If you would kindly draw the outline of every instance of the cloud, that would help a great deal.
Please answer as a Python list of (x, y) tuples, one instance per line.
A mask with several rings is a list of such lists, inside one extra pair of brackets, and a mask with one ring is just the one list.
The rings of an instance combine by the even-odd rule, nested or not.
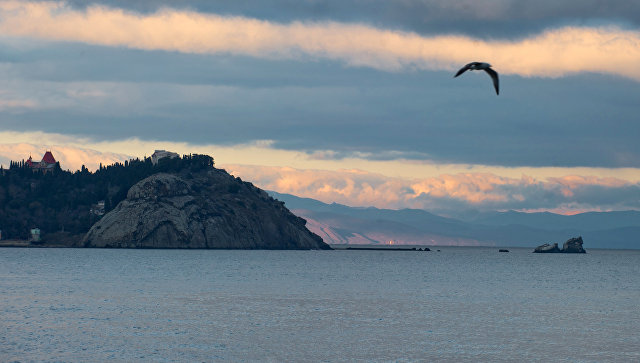
[[(638, 83), (622, 77), (592, 74), (583, 74), (560, 78), (527, 78), (505, 75), (501, 79), (502, 94), (496, 98), (487, 75), (476, 72), (454, 79), (449, 72), (418, 72), (409, 65), (400, 72), (387, 72), (365, 67), (344, 67), (346, 60), (331, 61), (322, 54), (312, 55), (299, 52), (284, 61), (230, 53), (201, 54), (135, 49), (125, 46), (103, 46), (78, 42), (53, 42), (43, 38), (16, 38), (6, 35), (0, 37), (0, 121), (3, 130), (70, 134), (105, 140), (139, 139), (144, 140), (171, 140), (195, 145), (247, 144), (262, 139), (273, 140), (273, 148), (304, 152), (324, 161), (343, 159), (393, 160), (406, 159), (452, 164), (535, 166), (639, 167), (640, 159), (637, 138), (640, 128), (637, 118)], [(198, 14), (188, 10), (156, 10), (146, 13), (122, 12), (125, 20), (134, 23), (164, 13), (196, 14), (204, 19), (233, 19), (217, 15)], [(44, 12), (54, 24), (58, 15), (80, 18), (96, 7), (89, 6), (80, 10), (54, 2), (59, 8), (54, 15)], [(527, 60), (517, 60), (523, 74), (536, 69)], [(260, 20), (261, 24), (289, 29), (294, 24)], [(304, 34), (306, 25), (322, 26), (324, 22), (298, 21)], [(408, 34), (359, 24), (370, 31)], [(8, 16), (1, 11), (0, 24), (20, 16)], [(106, 13), (117, 11), (111, 8), (97, 8)], [(435, 39), (414, 34), (416, 39)], [(638, 67), (620, 67), (635, 72)], [(235, 17), (241, 22), (251, 18)], [(389, 57), (396, 57), (390, 47)]]
[(565, 213), (589, 211), (640, 209), (640, 183), (609, 177), (567, 175), (562, 177), (539, 179), (524, 175), (518, 178), (500, 176), (490, 173), (470, 173), (444, 174), (434, 177), (415, 179), (389, 177), (378, 174), (354, 170), (327, 171), (323, 170), (301, 170), (290, 168), (238, 165), (228, 165), (227, 170), (231, 173), (253, 182), (261, 188), (319, 200), (328, 203), (335, 202), (352, 206), (375, 206), (381, 208), (416, 208), (448, 213), (463, 210), (552, 210)]
[(0, 111), (3, 111), (15, 109), (18, 110), (26, 108), (34, 108), (38, 105), (33, 100), (25, 99), (10, 99), (8, 100), (0, 100)]
[(114, 47), (125, 47), (148, 50), (159, 50), (201, 54), (234, 54), (270, 59), (295, 59), (307, 57), (340, 61), (352, 66), (363, 66), (390, 71), (417, 69), (450, 71), (470, 60), (480, 59), (490, 61), (504, 74), (515, 74), (528, 77), (558, 77), (579, 72), (607, 73), (640, 80), (640, 69), (634, 66), (640, 61), (640, 32), (613, 27), (564, 27), (551, 30), (519, 40), (484, 40), (456, 35), (424, 36), (411, 32), (383, 29), (357, 23), (344, 23), (329, 21), (280, 23), (239, 16), (225, 16), (164, 8), (152, 13), (143, 14), (102, 6), (91, 6), (83, 10), (78, 10), (64, 3), (7, 1), (0, 4), (0, 32), (6, 36), (26, 37), (55, 41), (68, 41)]
[(640, 23), (640, 4), (634, 1), (622, 0), (609, 0), (604, 3), (599, 0), (570, 0), (559, 2), (555, 0), (524, 1), (520, 0), (404, 0), (400, 1), (374, 0), (363, 1), (359, 0), (315, 0), (311, 1), (289, 0), (263, 0), (258, 2), (253, 0), (218, 1), (202, 0), (138, 0), (134, 1), (122, 0), (71, 0), (67, 3), (79, 9), (85, 9), (96, 4), (123, 8), (148, 14), (167, 6), (207, 13), (248, 16), (277, 22), (308, 21), (320, 21), (361, 22), (393, 29), (401, 29), (422, 34), (451, 33), (460, 33), (470, 35), (481, 33), (487, 36), (507, 38), (519, 38), (532, 32), (537, 32), (547, 27), (570, 23), (577, 24), (611, 22), (636, 25)]
[[(277, 67), (266, 67), (258, 60), (247, 63), (240, 69), (228, 69), (224, 63), (242, 63), (237, 58), (211, 57), (218, 60), (217, 64), (204, 66), (209, 61), (198, 56), (197, 67), (174, 54), (150, 53), (137, 57), (142, 51), (123, 50), (123, 55), (118, 57), (119, 50), (108, 48), (82, 61), (67, 63), (65, 58), (51, 62), (27, 60), (0, 73), (0, 100), (29, 100), (32, 107), (16, 107), (0, 109), (2, 129), (25, 132), (40, 131), (109, 140), (136, 138), (146, 140), (169, 140), (191, 144), (246, 144), (263, 139), (273, 140), (273, 148), (305, 152), (317, 159), (432, 160), (440, 163), (521, 166), (573, 166), (636, 167), (640, 165), (640, 153), (636, 135), (640, 134), (637, 112), (638, 88), (636, 82), (614, 77), (587, 75), (557, 79), (526, 79), (508, 76), (503, 79), (504, 94), (496, 98), (487, 75), (474, 73), (454, 80), (450, 74), (430, 72), (424, 74), (379, 72), (371, 69), (341, 69), (335, 65), (284, 62)], [(113, 73), (103, 70), (104, 59), (123, 68), (124, 72), (107, 81), (82, 81), (73, 79), (96, 73), (108, 80)], [(78, 45), (59, 49), (63, 54), (92, 53), (96, 48)], [(149, 72), (149, 64), (157, 66), (155, 59), (165, 59), (145, 80), (128, 80), (129, 74)], [(181, 84), (178, 74), (188, 74), (188, 78), (209, 78), (211, 84)], [(30, 78), (44, 69), (52, 70), (43, 79), (68, 74), (72, 79), (39, 80)], [(230, 86), (225, 84), (235, 76), (254, 81)], [(168, 72), (175, 76), (171, 81), (164, 78)], [(84, 68), (83, 74), (73, 73)]]
[(259, 165), (267, 167), (281, 167), (286, 166), (300, 170), (310, 169), (331, 171), (344, 170), (359, 171), (366, 174), (374, 174), (408, 180), (422, 180), (440, 175), (475, 174), (490, 174), (515, 179), (525, 175), (541, 180), (554, 179), (560, 180), (567, 175), (587, 175), (604, 180), (611, 177), (631, 183), (640, 182), (640, 168), (544, 167), (512, 167), (471, 164), (440, 163), (428, 160), (396, 159), (335, 158), (326, 158), (294, 150), (275, 149), (273, 140), (259, 140), (249, 143), (198, 144), (163, 140), (142, 139), (135, 137), (111, 140), (43, 132), (20, 132), (0, 131), (0, 144), (14, 144), (19, 143), (36, 145), (41, 149), (50, 148), (50, 145), (65, 145), (83, 149), (96, 150), (105, 153), (114, 153), (139, 157), (148, 156), (156, 149), (167, 149), (181, 154), (198, 153), (211, 155), (215, 158), (216, 164), (224, 168), (228, 165)]
[[(615, 210), (640, 209), (640, 169), (559, 168), (499, 168), (476, 165), (455, 165), (419, 163), (414, 161), (316, 160), (303, 153), (270, 149), (270, 141), (241, 145), (194, 145), (179, 143), (146, 141), (135, 139), (96, 142), (92, 140), (61, 135), (38, 133), (27, 134), (0, 132), (0, 163), (7, 167), (10, 160), (25, 160), (31, 155), (38, 160), (46, 150), (51, 150), (64, 169), (77, 170), (83, 164), (93, 170), (101, 163), (105, 165), (135, 157), (149, 156), (155, 149), (166, 149), (181, 153), (205, 153), (213, 156), (218, 166), (265, 189), (317, 199), (329, 203), (335, 202), (353, 206), (376, 206), (382, 208), (419, 208), (450, 214), (467, 209), (490, 210), (504, 210), (511, 209), (529, 211), (551, 210), (562, 213)], [(248, 161), (257, 163), (263, 166), (240, 164)], [(277, 166), (289, 164), (297, 167)]]

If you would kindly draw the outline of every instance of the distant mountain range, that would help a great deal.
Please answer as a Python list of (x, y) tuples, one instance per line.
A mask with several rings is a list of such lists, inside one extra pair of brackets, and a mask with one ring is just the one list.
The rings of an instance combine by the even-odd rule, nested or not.
[(424, 245), (471, 245), (529, 247), (533, 248), (544, 243), (562, 243), (572, 237), (582, 236), (585, 242), (584, 248), (640, 249), (640, 211), (592, 212), (568, 216), (545, 212), (541, 213), (501, 212), (476, 213), (463, 219), (447, 218), (423, 210), (411, 209), (392, 210), (387, 209), (351, 207), (334, 203), (329, 205), (313, 199), (296, 197), (292, 195), (269, 192), (274, 198), (282, 201), (295, 214), (306, 219), (308, 228), (323, 238), (327, 244), (373, 244)]

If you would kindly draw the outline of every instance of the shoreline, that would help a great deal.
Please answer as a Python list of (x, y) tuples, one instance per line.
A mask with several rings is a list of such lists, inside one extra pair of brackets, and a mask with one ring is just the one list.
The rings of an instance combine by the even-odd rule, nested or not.
[(354, 247), (356, 246), (349, 246), (340, 248), (333, 246), (334, 250), (362, 250), (383, 251), (432, 251), (427, 247), (422, 248), (420, 247), (392, 247), (370, 246), (366, 246), (359, 247), (361, 246)]
[(9, 240), (0, 240), (0, 248), (4, 247), (35, 248), (68, 248), (69, 246), (62, 243), (58, 243), (40, 242), (33, 243), (33, 241), (27, 240), (22, 240), (13, 239)]

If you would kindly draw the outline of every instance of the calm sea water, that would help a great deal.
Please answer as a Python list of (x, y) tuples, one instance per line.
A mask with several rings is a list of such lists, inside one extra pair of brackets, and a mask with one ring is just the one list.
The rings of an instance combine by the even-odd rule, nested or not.
[(587, 255), (548, 255), (531, 253), (531, 249), (510, 249), (511, 253), (498, 253), (496, 248), (441, 248), (440, 252), (326, 251), (104, 250), (100, 249), (0, 249), (0, 361), (311, 361), (640, 361), (640, 251), (589, 250)]

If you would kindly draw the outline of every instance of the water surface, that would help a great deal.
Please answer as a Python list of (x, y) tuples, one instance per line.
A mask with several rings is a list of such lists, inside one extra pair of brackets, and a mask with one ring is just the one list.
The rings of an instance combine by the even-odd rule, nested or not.
[(496, 248), (465, 248), (441, 247), (441, 252), (333, 251), (129, 250), (99, 249), (0, 249), (0, 361), (346, 361), (519, 361), (640, 361), (640, 251), (591, 250), (585, 255), (533, 254), (530, 249), (510, 249), (511, 253), (498, 253)]

